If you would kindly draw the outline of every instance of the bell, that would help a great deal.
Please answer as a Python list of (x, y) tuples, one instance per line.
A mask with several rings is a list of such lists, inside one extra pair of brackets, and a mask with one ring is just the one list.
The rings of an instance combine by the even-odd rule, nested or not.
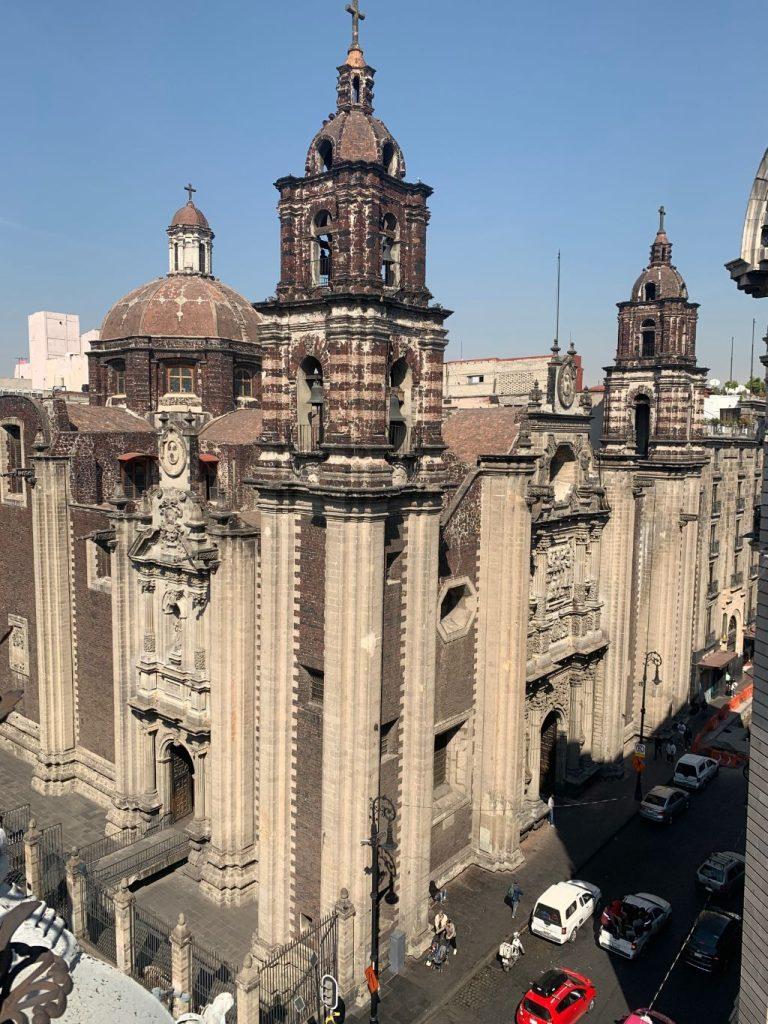
[(310, 396), (310, 404), (314, 406), (322, 406), (324, 403), (324, 393), (321, 379), (318, 375), (311, 379)]
[(402, 414), (400, 401), (394, 391), (390, 393), (389, 416), (389, 421), (390, 425), (395, 424), (405, 424), (405, 419)]

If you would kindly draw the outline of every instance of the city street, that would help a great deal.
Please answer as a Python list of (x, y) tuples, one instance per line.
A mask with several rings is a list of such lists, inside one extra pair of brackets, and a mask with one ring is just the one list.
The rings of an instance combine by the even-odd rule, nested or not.
[[(592, 924), (584, 925), (574, 944), (559, 947), (524, 932), (525, 958), (510, 974), (503, 973), (497, 961), (481, 966), (449, 1003), (424, 1019), (460, 1024), (471, 1020), (487, 1024), (508, 1024), (514, 1020), (515, 1009), (530, 981), (552, 966), (564, 966), (588, 975), (597, 986), (597, 1004), (589, 1018), (590, 1024), (612, 1024), (628, 1010), (647, 1005), (657, 991), (681, 947), (704, 900), (694, 885), (695, 869), (712, 850), (744, 851), (746, 783), (740, 771), (724, 771), (702, 794), (693, 794), (691, 809), (670, 827), (653, 825), (636, 816), (582, 868), (578, 876), (599, 886), (607, 899), (645, 890), (671, 901), (673, 912), (670, 924), (650, 945), (638, 962), (627, 962), (598, 948)], [(697, 972), (680, 961), (674, 966), (654, 1006), (680, 1024), (698, 1024), (704, 1019), (713, 1024), (727, 1024), (738, 988), (738, 964), (733, 964), (723, 978)], [(527, 893), (524, 908), (526, 916), (539, 893)], [(740, 894), (722, 905), (739, 910)], [(450, 969), (445, 973), (446, 987), (451, 986)], [(520, 917), (520, 925), (527, 925), (528, 916)], [(561, 813), (580, 813), (575, 808)]]

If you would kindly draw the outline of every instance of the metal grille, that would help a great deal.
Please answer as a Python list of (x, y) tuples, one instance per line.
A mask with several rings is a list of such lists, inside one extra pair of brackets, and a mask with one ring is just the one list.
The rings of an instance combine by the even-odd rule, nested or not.
[(9, 874), (7, 880), (9, 884), (15, 884), (25, 888), (25, 862), (23, 838), (28, 827), (31, 815), (29, 803), (2, 811), (3, 825), (8, 837)]
[(260, 1024), (304, 1024), (313, 1017), (321, 1020), (320, 980), (325, 973), (337, 975), (337, 917), (335, 913), (327, 916), (301, 934), (296, 939), (280, 948), (272, 959), (262, 967), (260, 974)]
[(146, 909), (133, 905), (133, 977), (150, 991), (157, 986), (165, 990), (172, 988), (172, 968), (170, 934), (172, 930), (172, 926)]
[(114, 903), (108, 890), (94, 875), (86, 873), (84, 877), (86, 889), (86, 934), (89, 942), (103, 958), (116, 965), (116, 944)]
[(132, 884), (136, 881), (149, 877), (167, 868), (186, 860), (189, 852), (189, 837), (184, 833), (171, 829), (166, 835), (150, 846), (135, 850), (128, 848), (124, 855), (108, 862), (99, 864), (93, 871), (94, 875), (100, 879), (103, 884), (114, 884), (125, 877)]
[(235, 1003), (226, 1016), (227, 1024), (235, 1024), (237, 1017), (237, 992), (235, 981), (238, 968), (219, 957), (216, 953), (194, 941), (191, 944), (192, 980), (192, 1010), (199, 1013), (221, 993), (229, 991), (235, 999)]
[(64, 919), (67, 923), (71, 923), (71, 905), (66, 880), (66, 856), (64, 851), (61, 824), (57, 824), (42, 830), (40, 844), (43, 892), (38, 895)]
[(145, 833), (123, 830), (102, 838), (80, 849), (79, 856), (89, 868), (105, 857), (117, 852), (146, 837), (170, 827), (173, 823), (173, 814), (167, 813), (160, 818), (147, 829)]

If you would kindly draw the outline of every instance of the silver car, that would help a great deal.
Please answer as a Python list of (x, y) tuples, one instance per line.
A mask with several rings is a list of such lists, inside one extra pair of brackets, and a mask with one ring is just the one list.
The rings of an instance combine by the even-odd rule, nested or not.
[(667, 824), (672, 824), (677, 817), (690, 807), (690, 796), (682, 790), (667, 786), (656, 786), (648, 792), (640, 805), (639, 810), (640, 815), (650, 821)]

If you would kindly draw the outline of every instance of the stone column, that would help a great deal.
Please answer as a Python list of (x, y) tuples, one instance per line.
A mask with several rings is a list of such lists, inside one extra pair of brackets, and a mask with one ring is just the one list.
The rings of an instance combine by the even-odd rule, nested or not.
[(258, 960), (253, 951), (247, 954), (244, 960), (243, 965), (235, 980), (237, 989), (237, 1024), (260, 1024), (260, 968)]
[(333, 907), (342, 888), (347, 888), (353, 903), (363, 914), (356, 937), (355, 976), (361, 978), (369, 957), (368, 936), (370, 908), (370, 881), (364, 870), (370, 859), (370, 849), (360, 844), (368, 836), (370, 799), (379, 793), (379, 745), (384, 559), (384, 508), (377, 506), (339, 504), (326, 506), (325, 672), (324, 681), (322, 804), (321, 909), (324, 913)]
[(297, 625), (296, 598), (296, 552), (298, 525), (295, 508), (279, 495), (262, 492), (260, 500), (262, 536), (261, 613), (261, 682), (259, 708), (259, 792), (258, 796), (259, 844), (259, 885), (263, 898), (259, 900), (258, 926), (261, 949), (266, 950), (287, 940), (291, 932), (293, 908), (292, 891), (292, 806), (295, 792), (296, 750), (295, 708)]
[(156, 744), (157, 728), (142, 722), (141, 735), (143, 763), (143, 792), (144, 802), (146, 806), (156, 807), (158, 799), (156, 769)]
[(430, 877), (434, 740), (434, 711), (436, 656), (436, 607), (438, 588), (440, 505), (427, 505), (406, 511), (406, 539), (404, 590), (405, 624), (404, 677), (406, 683), (403, 696), (401, 782), (398, 833), (399, 837), (398, 924), (406, 933), (409, 953), (419, 951), (425, 945), (429, 930), (427, 894)]
[(581, 750), (583, 738), (583, 698), (584, 694), (583, 681), (580, 673), (576, 671), (572, 676), (570, 686), (570, 718), (568, 730), (567, 763), (567, 772), (576, 775), (580, 769)]
[(336, 906), (338, 934), (337, 941), (338, 975), (337, 979), (342, 996), (346, 998), (350, 994), (358, 987), (360, 980), (355, 974), (354, 952), (355, 946), (355, 908), (351, 901), (347, 889), (342, 889)]
[[(255, 898), (257, 875), (255, 758), (258, 721), (260, 623), (257, 591), (258, 553), (253, 536), (230, 535), (223, 526), (210, 528), (218, 544), (220, 565), (211, 578), (211, 628), (210, 633), (211, 717), (210, 782), (213, 798), (210, 805), (210, 841), (205, 851), (206, 861), (202, 869), (201, 889), (211, 898), (221, 903), (238, 905)], [(270, 598), (274, 614), (274, 591)], [(281, 615), (289, 611), (281, 606)]]
[(33, 522), (35, 587), (40, 727), (40, 748), (32, 786), (36, 791), (49, 795), (57, 795), (69, 791), (75, 774), (75, 749), (77, 744), (76, 687), (73, 642), (72, 600), (70, 580), (70, 525), (68, 511), (68, 485), (69, 459), (38, 456), (33, 460), (38, 483), (31, 490)]
[(502, 461), (481, 466), (482, 477), (479, 570), (479, 609), (477, 641), (477, 705), (473, 800), (473, 842), (482, 863), (494, 869), (510, 870), (520, 863), (519, 837), (524, 765), (525, 656), (528, 619), (531, 536), (530, 510), (526, 500), (528, 482), (534, 467), (534, 457), (519, 454)]
[(129, 891), (127, 879), (123, 879), (113, 895), (113, 900), (115, 916), (116, 956), (117, 968), (127, 974), (131, 974), (133, 970), (133, 944), (134, 912), (135, 896)]
[[(188, 1001), (192, 991), (192, 959), (191, 952), (192, 934), (186, 922), (184, 914), (179, 913), (177, 925), (170, 934), (171, 954), (172, 986), (174, 993), (173, 1012), (175, 1016), (180, 1016), (188, 1007)], [(187, 997), (186, 1001), (181, 999), (183, 995)]]
[(81, 939), (86, 935), (86, 905), (85, 864), (81, 859), (77, 850), (74, 850), (68, 859), (65, 866), (66, 882), (70, 901), (72, 908), (72, 931), (76, 938)]
[(23, 837), (26, 886), (28, 892), (40, 898), (44, 895), (42, 854), (41, 847), (42, 833), (38, 830), (36, 822), (33, 817), (29, 822), (29, 826)]

